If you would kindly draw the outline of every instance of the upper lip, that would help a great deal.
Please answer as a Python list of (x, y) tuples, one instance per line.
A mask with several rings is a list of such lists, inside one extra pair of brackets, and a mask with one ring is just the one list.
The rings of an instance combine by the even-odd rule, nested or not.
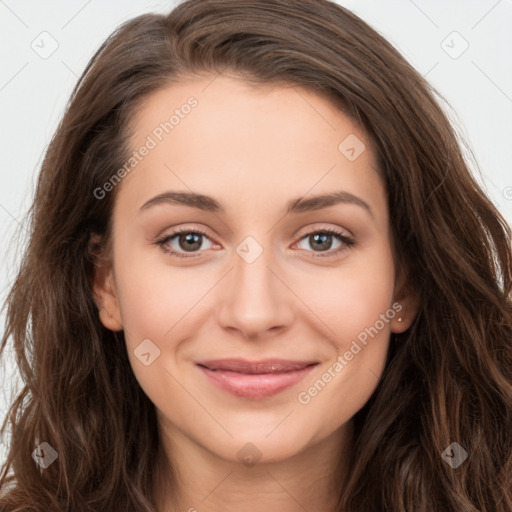
[(278, 359), (270, 359), (259, 361), (250, 361), (242, 359), (220, 359), (216, 360), (201, 361), (197, 363), (200, 366), (213, 370), (233, 371), (234, 372), (248, 374), (263, 374), (282, 373), (299, 370), (318, 363), (315, 361), (302, 361)]

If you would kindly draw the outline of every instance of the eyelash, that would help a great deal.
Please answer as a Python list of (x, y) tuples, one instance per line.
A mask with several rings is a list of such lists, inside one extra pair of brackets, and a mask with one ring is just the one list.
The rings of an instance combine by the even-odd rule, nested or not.
[[(343, 245), (332, 251), (325, 251), (326, 255), (321, 252), (313, 256), (313, 258), (322, 257), (333, 257), (344, 251), (348, 250), (355, 245), (355, 240), (332, 228), (327, 228), (325, 229), (315, 230), (305, 234), (298, 240), (300, 241), (314, 234), (327, 234), (335, 236)], [(177, 252), (167, 246), (167, 242), (171, 240), (178, 235), (183, 233), (190, 234), (190, 233), (199, 234), (209, 239), (208, 233), (200, 229), (181, 228), (157, 240), (155, 244), (161, 247), (164, 252), (176, 257), (182, 258), (197, 257), (185, 255), (187, 253)]]

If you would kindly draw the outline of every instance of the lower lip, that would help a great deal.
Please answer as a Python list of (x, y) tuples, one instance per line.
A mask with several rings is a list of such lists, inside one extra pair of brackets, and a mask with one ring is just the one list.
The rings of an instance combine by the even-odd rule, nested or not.
[(294, 385), (304, 378), (312, 369), (315, 364), (301, 369), (288, 372), (269, 374), (246, 374), (220, 370), (214, 371), (204, 367), (198, 366), (203, 373), (218, 387), (235, 395), (243, 398), (256, 400), (266, 398), (274, 395)]

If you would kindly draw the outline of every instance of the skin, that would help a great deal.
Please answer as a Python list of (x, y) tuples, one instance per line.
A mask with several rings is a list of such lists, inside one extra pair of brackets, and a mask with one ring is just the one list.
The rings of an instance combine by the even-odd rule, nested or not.
[[(402, 332), (410, 326), (417, 308), (415, 295), (405, 293), (405, 282), (395, 267), (385, 190), (376, 170), (376, 156), (367, 135), (325, 98), (303, 88), (265, 85), (256, 87), (235, 76), (218, 75), (189, 78), (148, 96), (134, 120), (133, 149), (139, 148), (156, 127), (192, 95), (199, 103), (119, 184), (113, 216), (112, 258), (98, 267), (94, 288), (103, 326), (115, 331), (124, 330), (130, 362), (137, 380), (156, 407), (165, 456), (173, 463), (179, 478), (174, 498), (166, 485), (155, 485), (159, 511), (195, 510), (202, 511), (333, 510), (346, 468), (333, 480), (337, 459), (346, 460), (351, 450), (354, 432), (351, 419), (370, 398), (383, 372), (391, 332)], [(214, 386), (196, 366), (195, 361), (230, 357), (258, 360), (273, 358), (318, 361), (318, 365), (299, 383), (272, 397), (256, 400), (238, 397)], [(308, 404), (299, 403), (298, 396), (320, 378), (363, 330), (371, 326), (398, 301), (403, 307)], [(349, 192), (367, 202), (374, 216), (358, 204), (340, 203), (322, 209), (284, 215), (287, 201), (341, 190)], [(183, 205), (161, 204), (139, 211), (144, 202), (168, 190), (199, 193), (214, 197), (225, 209), (225, 213), (214, 213)], [(179, 235), (166, 243), (184, 257), (171, 256), (154, 242), (179, 227), (206, 230), (191, 253)], [(249, 234), (263, 248), (262, 254), (249, 265), (235, 250)], [(352, 162), (337, 147), (349, 134), (355, 134), (365, 145), (365, 150)], [(160, 349), (160, 355), (146, 367), (133, 352), (147, 338)], [(331, 227), (356, 241), (350, 248), (333, 236), (320, 247), (310, 235)], [(261, 459), (249, 467), (236, 455), (249, 442), (256, 446)]]

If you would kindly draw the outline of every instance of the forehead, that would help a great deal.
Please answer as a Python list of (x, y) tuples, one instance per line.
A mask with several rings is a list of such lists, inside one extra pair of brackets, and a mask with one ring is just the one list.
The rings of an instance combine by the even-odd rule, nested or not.
[(144, 99), (132, 121), (134, 132), (131, 140), (134, 153), (145, 147), (144, 156), (138, 159), (121, 186), (139, 205), (152, 194), (161, 193), (165, 188), (204, 193), (253, 204), (256, 196), (260, 199), (258, 207), (270, 206), (289, 198), (342, 189), (369, 198), (376, 210), (385, 208), (385, 191), (378, 175), (374, 151), (367, 135), (328, 99), (309, 90), (290, 85), (251, 84), (241, 78), (212, 75), (184, 80), (157, 91)]

